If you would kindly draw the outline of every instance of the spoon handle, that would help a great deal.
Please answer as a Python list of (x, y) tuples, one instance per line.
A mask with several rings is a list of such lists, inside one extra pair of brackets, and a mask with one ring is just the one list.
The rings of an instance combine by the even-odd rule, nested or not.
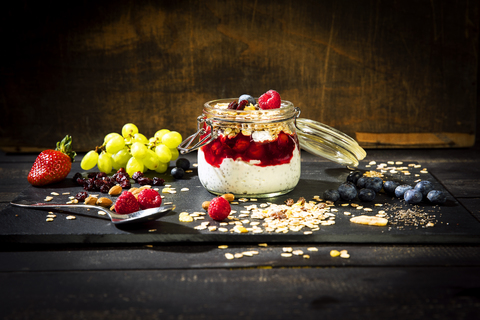
[(111, 216), (112, 212), (104, 207), (92, 205), (82, 204), (81, 205), (77, 204), (65, 204), (45, 203), (27, 204), (22, 204), (10, 202), (10, 204), (16, 206), (20, 207), (24, 207), (36, 209), (51, 208), (70, 208), (74, 207), (83, 208), (90, 208), (104, 211), (105, 212), (110, 216)]

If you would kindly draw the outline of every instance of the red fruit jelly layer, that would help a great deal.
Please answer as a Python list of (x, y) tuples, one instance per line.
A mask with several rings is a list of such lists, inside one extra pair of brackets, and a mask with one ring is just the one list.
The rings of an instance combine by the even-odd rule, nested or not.
[(289, 163), (293, 155), (293, 153), (298, 142), (296, 135), (288, 134), (281, 131), (276, 139), (272, 141), (256, 142), (252, 140), (250, 136), (246, 136), (241, 133), (237, 134), (235, 137), (231, 137), (220, 135), (217, 139), (201, 148), (204, 153), (207, 163), (215, 167), (219, 167), (225, 158), (229, 158), (235, 160), (239, 159), (246, 162), (253, 160), (260, 161), (257, 165), (262, 167), (271, 166)]

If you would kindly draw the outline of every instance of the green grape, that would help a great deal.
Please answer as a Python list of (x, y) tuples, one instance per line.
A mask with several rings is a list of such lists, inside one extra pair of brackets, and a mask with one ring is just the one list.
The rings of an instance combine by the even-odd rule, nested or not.
[(155, 153), (156, 153), (158, 157), (160, 162), (167, 163), (171, 161), (172, 155), (171, 151), (168, 147), (163, 144), (161, 144), (155, 147)]
[(123, 137), (120, 134), (116, 133), (110, 133), (104, 137), (104, 144), (106, 144), (114, 137)]
[(144, 158), (145, 157), (147, 153), (147, 149), (145, 145), (144, 144), (139, 142), (136, 142), (132, 144), (131, 148), (131, 152), (132, 156), (137, 158), (140, 159)]
[(173, 149), (170, 149), (172, 156), (171, 161), (173, 161), (177, 160), (179, 156), (179, 151), (175, 148), (171, 148)]
[(156, 169), (154, 170), (158, 173), (162, 173), (166, 172), (169, 166), (169, 163), (167, 163), (159, 162), (159, 163)]
[(109, 139), (106, 145), (106, 149), (107, 153), (114, 154), (124, 148), (125, 144), (125, 141), (123, 137), (117, 134)]
[(89, 170), (93, 168), (97, 164), (98, 158), (99, 157), (98, 153), (93, 150), (91, 150), (82, 158), (81, 163), (81, 168), (84, 170)]
[(146, 136), (140, 133), (136, 133), (133, 137), (132, 142), (139, 142), (144, 144), (148, 144), (149, 140), (145, 137)]
[(114, 156), (116, 155), (111, 155), (112, 166), (114, 170), (118, 170), (124, 166), (121, 165), (116, 161)]
[(147, 154), (142, 160), (145, 166), (146, 167), (150, 170), (155, 170), (158, 166), (160, 162), (158, 157), (156, 153), (153, 151), (149, 149), (147, 149)]
[(162, 143), (166, 145), (170, 149), (178, 147), (182, 141), (182, 137), (181, 134), (175, 131), (171, 131), (171, 132), (165, 134), (162, 138)]
[(124, 168), (126, 165), (129, 159), (132, 157), (128, 149), (129, 148), (124, 148), (122, 149), (113, 155), (112, 154), (112, 158), (119, 166)]
[(111, 155), (107, 153), (103, 152), (99, 155), (98, 159), (97, 166), (100, 172), (105, 172), (103, 173), (109, 174), (112, 170), (112, 162)]
[(134, 173), (138, 171), (143, 172), (144, 170), (144, 165), (142, 160), (134, 157), (131, 157), (127, 163), (126, 168), (125, 168), (127, 172), (130, 176), (133, 176)]
[(132, 137), (137, 133), (139, 132), (137, 126), (132, 123), (128, 123), (124, 125), (122, 129), (122, 135), (124, 138), (129, 140)]
[(158, 144), (162, 143), (162, 139), (165, 134), (170, 132), (170, 130), (166, 129), (162, 129), (160, 130), (159, 130), (155, 133), (154, 138), (156, 139), (157, 143)]

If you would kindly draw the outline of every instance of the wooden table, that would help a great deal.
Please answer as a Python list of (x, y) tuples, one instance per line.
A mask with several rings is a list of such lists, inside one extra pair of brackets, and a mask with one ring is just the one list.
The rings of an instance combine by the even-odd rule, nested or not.
[[(99, 243), (18, 243), (2, 240), (0, 254), (0, 300), (2, 304), (0, 315), (2, 319), (258, 319), (322, 318), (375, 319), (472, 319), (480, 317), (480, 244), (476, 243), (375, 243), (356, 243), (353, 238), (352, 243), (291, 242), (283, 243), (275, 241), (262, 248), (255, 242), (234, 241), (228, 244), (228, 251), (234, 253), (257, 250), (259, 255), (230, 260), (225, 258), (225, 250), (217, 247), (221, 244), (213, 241), (203, 242)], [(480, 149), (478, 145), (470, 149), (368, 150), (367, 161), (385, 162), (390, 161), (417, 162), (427, 169), (454, 198), (459, 208), (471, 214), (475, 224), (480, 220), (480, 170), (478, 163)], [(36, 154), (0, 154), (0, 210), (9, 209), (9, 203), (30, 186), (26, 178)], [(298, 257), (285, 258), (281, 256), (284, 246), (309, 253), (310, 259)], [(317, 162), (320, 167), (328, 162), (303, 153), (302, 159), (307, 166)], [(329, 254), (332, 249), (348, 250), (350, 259), (332, 258)], [(71, 174), (79, 170), (79, 156)], [(316, 247), (319, 251), (307, 251), (311, 247)], [(195, 155), (189, 155), (190, 160), (195, 161)]]

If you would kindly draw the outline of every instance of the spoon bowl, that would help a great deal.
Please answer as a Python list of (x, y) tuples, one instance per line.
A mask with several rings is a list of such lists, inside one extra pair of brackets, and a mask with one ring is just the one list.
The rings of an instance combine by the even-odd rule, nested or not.
[(36, 209), (59, 208), (71, 208), (75, 207), (80, 208), (89, 208), (104, 211), (108, 215), (112, 222), (112, 223), (117, 225), (122, 224), (126, 224), (141, 223), (156, 220), (164, 216), (169, 212), (175, 209), (175, 205), (169, 205), (141, 210), (128, 214), (119, 214), (112, 211), (104, 207), (94, 205), (78, 204), (55, 204), (45, 203), (25, 204), (15, 203), (11, 202), (10, 204), (14, 206)]

